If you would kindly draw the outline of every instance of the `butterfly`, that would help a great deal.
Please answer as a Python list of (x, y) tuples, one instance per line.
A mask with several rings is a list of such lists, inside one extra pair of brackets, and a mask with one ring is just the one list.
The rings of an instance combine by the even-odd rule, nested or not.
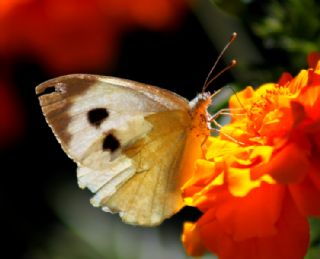
[(181, 190), (182, 185), (192, 176), (196, 160), (202, 157), (202, 145), (210, 134), (208, 108), (211, 103), (212, 94), (204, 91), (190, 102), (184, 98), (170, 91), (153, 86), (124, 79), (112, 77), (83, 74), (72, 74), (51, 79), (37, 86), (36, 91), (45, 118), (65, 153), (77, 164), (77, 173), (78, 183), (81, 188), (87, 188), (94, 193), (91, 203), (105, 211), (114, 213), (118, 212), (123, 221), (130, 224), (145, 226), (155, 226), (181, 209), (183, 205)]

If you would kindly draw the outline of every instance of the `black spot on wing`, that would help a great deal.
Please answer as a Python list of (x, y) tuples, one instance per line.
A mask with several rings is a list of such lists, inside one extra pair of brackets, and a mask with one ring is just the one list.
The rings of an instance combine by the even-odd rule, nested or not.
[(107, 109), (103, 108), (96, 108), (91, 110), (90, 110), (87, 115), (88, 116), (88, 120), (90, 124), (95, 126), (98, 127), (99, 127), (104, 120), (109, 116)]
[(113, 134), (110, 133), (104, 138), (102, 147), (104, 152), (105, 151), (110, 150), (112, 152), (116, 151), (120, 146), (120, 142), (119, 141)]

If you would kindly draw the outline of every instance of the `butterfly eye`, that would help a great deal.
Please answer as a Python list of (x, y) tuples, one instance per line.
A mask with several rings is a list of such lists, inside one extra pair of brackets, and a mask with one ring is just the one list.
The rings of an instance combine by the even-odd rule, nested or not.
[(113, 134), (109, 133), (104, 139), (102, 147), (104, 152), (105, 151), (110, 150), (112, 152), (116, 151), (120, 146), (120, 142), (119, 141)]
[(90, 124), (94, 126), (99, 127), (104, 120), (109, 117), (109, 112), (104, 108), (97, 108), (90, 110), (87, 115), (88, 116), (88, 120)]

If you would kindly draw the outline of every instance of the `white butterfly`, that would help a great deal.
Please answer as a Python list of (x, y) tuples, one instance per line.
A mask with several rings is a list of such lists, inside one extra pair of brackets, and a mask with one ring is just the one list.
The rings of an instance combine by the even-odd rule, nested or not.
[(201, 145), (209, 135), (207, 108), (211, 102), (211, 97), (209, 93), (201, 93), (191, 102), (172, 92), (157, 87), (118, 78), (81, 74), (75, 74), (55, 78), (43, 83), (36, 87), (36, 92), (39, 96), (41, 107), (47, 121), (67, 155), (77, 163), (78, 167), (77, 173), (79, 186), (89, 188), (95, 195), (91, 201), (94, 206), (100, 206), (104, 211), (119, 212), (122, 219), (127, 223), (148, 226), (158, 225), (166, 218), (177, 212), (183, 205), (180, 188), (183, 184), (193, 173), (194, 163), (202, 154)]
[(209, 124), (214, 117), (210, 118), (207, 109), (211, 102), (212, 95), (204, 90), (219, 75), (236, 64), (235, 60), (212, 79), (208, 80), (218, 61), (228, 47), (235, 39), (237, 34), (233, 33), (231, 38), (222, 51), (208, 75), (202, 91), (195, 99), (189, 102), (184, 98), (170, 91), (153, 86), (118, 78), (93, 75), (80, 74), (68, 75), (52, 79), (37, 86), (36, 89), (42, 110), (48, 123), (67, 155), (77, 163), (78, 167), (77, 173), (79, 185), (82, 189), (86, 187), (96, 194), (90, 201), (95, 206), (100, 206), (105, 212), (118, 212), (125, 223), (147, 226), (156, 226), (182, 208), (183, 202), (181, 194), (181, 186), (192, 176), (196, 160), (203, 156), (202, 145), (210, 134)]

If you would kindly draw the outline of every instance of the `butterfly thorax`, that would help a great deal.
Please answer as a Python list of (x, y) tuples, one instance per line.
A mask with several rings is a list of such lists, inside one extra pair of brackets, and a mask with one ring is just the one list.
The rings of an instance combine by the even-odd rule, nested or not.
[(191, 130), (195, 136), (208, 136), (210, 133), (208, 125), (208, 114), (207, 109), (208, 107), (211, 103), (211, 94), (208, 92), (198, 94), (192, 101), (190, 101), (191, 114), (192, 118)]
[(180, 174), (184, 176), (183, 185), (190, 179), (191, 179), (195, 172), (195, 166), (197, 160), (202, 158), (204, 153), (203, 150), (203, 146), (206, 140), (210, 134), (210, 130), (208, 126), (208, 114), (207, 109), (211, 102), (211, 93), (201, 93), (189, 103), (191, 111), (191, 126), (187, 135), (184, 151), (181, 163)]

